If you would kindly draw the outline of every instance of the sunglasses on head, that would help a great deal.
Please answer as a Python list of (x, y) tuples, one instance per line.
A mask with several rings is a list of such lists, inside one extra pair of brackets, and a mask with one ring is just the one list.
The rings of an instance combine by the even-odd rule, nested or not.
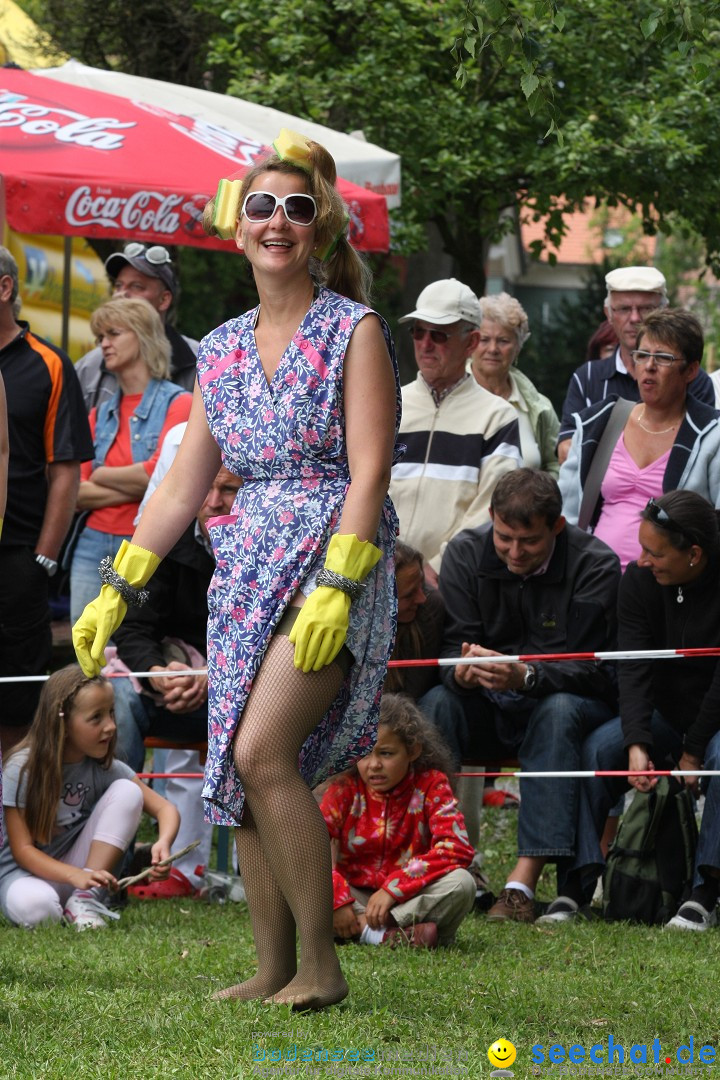
[(288, 222), (300, 226), (306, 227), (311, 225), (317, 216), (317, 204), (312, 196), (302, 193), (294, 193), (279, 197), (267, 191), (254, 191), (246, 195), (241, 212), (250, 222), (259, 223), (266, 222), (272, 219), (278, 206), (281, 206)]
[(138, 242), (133, 242), (126, 245), (123, 250), (123, 254), (129, 258), (144, 257), (146, 261), (152, 265), (162, 265), (171, 263), (171, 256), (165, 247), (158, 245), (147, 247), (143, 244)]
[(414, 341), (422, 341), (428, 333), (432, 342), (437, 345), (442, 345), (446, 344), (450, 337), (466, 332), (462, 330), (445, 331), (423, 327), (413, 324), (409, 327), (409, 331)]
[(664, 528), (674, 530), (693, 543), (697, 542), (695, 537), (689, 531), (674, 520), (655, 499), (651, 497), (646, 505), (645, 512), (651, 522)]

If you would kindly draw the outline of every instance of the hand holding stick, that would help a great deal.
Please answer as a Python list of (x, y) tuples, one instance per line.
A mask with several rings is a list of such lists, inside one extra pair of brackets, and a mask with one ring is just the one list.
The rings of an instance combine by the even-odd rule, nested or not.
[(115, 888), (119, 890), (135, 884), (149, 877), (152, 873), (155, 870), (169, 865), (195, 848), (200, 844), (200, 840), (195, 840), (180, 850), (171, 855), (165, 859), (151, 866), (147, 867), (137, 875), (125, 877), (117, 881)]

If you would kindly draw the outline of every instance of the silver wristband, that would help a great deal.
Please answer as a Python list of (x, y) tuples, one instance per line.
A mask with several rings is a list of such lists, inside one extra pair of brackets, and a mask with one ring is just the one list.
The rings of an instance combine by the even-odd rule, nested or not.
[(98, 571), (101, 581), (116, 590), (128, 605), (140, 607), (149, 599), (149, 591), (145, 589), (139, 589), (134, 587), (114, 569), (110, 556), (106, 556), (99, 565)]
[(323, 586), (337, 589), (350, 596), (352, 601), (359, 599), (366, 587), (364, 583), (349, 578), (323, 567), (317, 574), (316, 582), (318, 586)]

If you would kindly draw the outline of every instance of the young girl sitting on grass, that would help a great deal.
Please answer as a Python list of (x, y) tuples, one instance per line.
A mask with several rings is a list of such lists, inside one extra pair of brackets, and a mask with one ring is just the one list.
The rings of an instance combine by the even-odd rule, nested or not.
[(320, 804), (333, 842), (334, 929), (337, 938), (371, 944), (406, 942), (419, 948), (452, 943), (459, 924), (473, 906), (477, 886), (467, 869), (474, 854), (448, 775), (452, 767), (450, 756), (435, 729), (425, 720), (413, 701), (400, 695), (386, 694), (382, 700), (377, 740), (371, 752), (359, 761), (351, 772), (336, 777), (325, 790)]
[[(29, 735), (12, 749), (5, 762), (3, 799), (7, 842), (0, 852), (0, 910), (10, 922), (28, 927), (64, 919), (79, 930), (103, 928), (108, 918), (120, 918), (102, 903), (103, 891), (116, 885), (113, 871), (136, 833), (143, 810), (158, 820), (159, 835), (150, 852), (153, 865), (168, 857), (180, 824), (176, 807), (140, 782), (129, 766), (113, 758), (116, 736), (112, 686), (104, 677), (87, 678), (77, 664), (52, 673), (43, 689)], [(156, 868), (155, 878), (166, 877), (169, 869)]]

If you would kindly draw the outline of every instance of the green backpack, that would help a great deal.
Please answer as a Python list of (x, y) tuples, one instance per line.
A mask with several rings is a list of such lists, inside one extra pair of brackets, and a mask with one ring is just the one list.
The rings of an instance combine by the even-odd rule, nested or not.
[(653, 790), (647, 793), (636, 792), (622, 819), (617, 835), (609, 851), (603, 878), (603, 911), (605, 918), (612, 921), (623, 920), (648, 924), (665, 924), (691, 892), (698, 835), (692, 795), (687, 787), (681, 786), (675, 778), (661, 777)]

